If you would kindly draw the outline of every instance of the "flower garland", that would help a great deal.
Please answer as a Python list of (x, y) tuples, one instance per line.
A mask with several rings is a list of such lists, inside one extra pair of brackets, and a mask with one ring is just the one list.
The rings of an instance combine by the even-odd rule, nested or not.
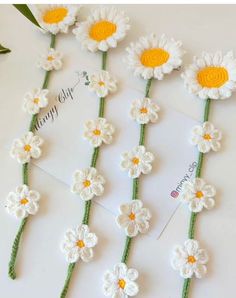
[(68, 290), (72, 274), (77, 263), (80, 259), (85, 262), (90, 262), (93, 258), (93, 249), (96, 245), (98, 240), (96, 235), (90, 232), (89, 223), (91, 208), (92, 198), (103, 195), (105, 180), (96, 168), (101, 144), (109, 144), (113, 141), (114, 127), (104, 118), (105, 110), (105, 104), (107, 100), (107, 95), (116, 91), (116, 81), (106, 69), (108, 49), (116, 47), (118, 42), (124, 38), (129, 28), (129, 20), (122, 11), (120, 12), (113, 8), (102, 8), (94, 11), (85, 22), (79, 23), (73, 32), (81, 43), (82, 47), (92, 52), (101, 51), (102, 55), (102, 70), (89, 76), (89, 82), (88, 89), (96, 94), (100, 98), (98, 118), (94, 120), (90, 120), (85, 123), (84, 137), (94, 147), (90, 165), (88, 168), (76, 171), (73, 176), (72, 192), (79, 195), (81, 199), (85, 202), (84, 214), (82, 224), (72, 229), (67, 230), (61, 247), (66, 259), (69, 264), (65, 283), (60, 296), (62, 298), (66, 297)]
[[(8, 272), (10, 278), (16, 279), (15, 265), (21, 238), (23, 232), (29, 217), (29, 215), (35, 215), (39, 208), (40, 193), (29, 188), (29, 166), (32, 158), (38, 159), (41, 155), (41, 147), (44, 140), (35, 133), (35, 126), (40, 110), (48, 105), (48, 96), (49, 90), (47, 89), (49, 84), (50, 75), (53, 70), (59, 70), (62, 66), (62, 54), (55, 50), (56, 34), (60, 32), (67, 32), (69, 26), (75, 22), (78, 9), (70, 5), (45, 5), (38, 8), (36, 12), (39, 21), (42, 28), (51, 35), (51, 41), (49, 50), (45, 54), (41, 56), (37, 66), (45, 70), (45, 74), (42, 86), (42, 88), (36, 88), (26, 94), (23, 101), (23, 110), (27, 113), (32, 116), (28, 132), (22, 137), (14, 140), (12, 146), (10, 154), (15, 159), (22, 165), (23, 184), (17, 187), (16, 190), (9, 193), (6, 200), (6, 211), (10, 214), (21, 220), (20, 226), (13, 243), (9, 265)], [(67, 15), (70, 15), (70, 21), (67, 21)]]
[(127, 265), (132, 239), (140, 233), (142, 234), (147, 232), (149, 228), (149, 221), (151, 217), (150, 211), (144, 207), (142, 202), (139, 198), (139, 191), (140, 175), (151, 173), (154, 155), (146, 150), (145, 143), (146, 128), (148, 123), (155, 123), (158, 119), (159, 106), (149, 98), (151, 85), (154, 79), (162, 80), (166, 74), (181, 66), (184, 52), (181, 47), (183, 43), (167, 38), (164, 34), (159, 39), (153, 34), (149, 36), (140, 38), (137, 43), (132, 43), (127, 49), (128, 54), (127, 63), (134, 73), (146, 80), (146, 88), (144, 98), (136, 100), (132, 103), (130, 114), (131, 118), (139, 124), (140, 128), (139, 144), (130, 151), (122, 154), (121, 159), (121, 166), (122, 170), (127, 171), (129, 176), (132, 180), (132, 202), (120, 205), (120, 214), (116, 219), (118, 226), (125, 230), (126, 240), (121, 262), (115, 265), (113, 269), (105, 271), (103, 290), (105, 296), (114, 297), (124, 297), (135, 296), (139, 291), (139, 287), (136, 281), (139, 275), (137, 270), (132, 268), (128, 268)]
[(209, 257), (205, 249), (200, 248), (199, 242), (195, 238), (195, 230), (197, 214), (205, 209), (209, 210), (214, 207), (216, 191), (214, 187), (210, 185), (201, 178), (204, 155), (212, 150), (216, 152), (220, 150), (221, 145), (220, 143), (222, 136), (221, 132), (217, 129), (209, 121), (209, 113), (212, 100), (220, 100), (229, 98), (236, 89), (236, 75), (235, 77), (236, 61), (232, 52), (228, 52), (225, 56), (220, 52), (213, 54), (203, 52), (200, 58), (194, 56), (194, 63), (188, 67), (182, 75), (185, 85), (190, 93), (194, 94), (205, 101), (203, 123), (192, 128), (191, 143), (197, 147), (199, 153), (198, 158), (198, 163), (196, 171), (195, 178), (191, 181), (186, 182), (183, 186), (181, 197), (182, 201), (187, 204), (191, 214), (188, 234), (188, 238), (183, 245), (178, 245), (174, 248), (172, 260), (172, 265), (174, 269), (179, 271), (181, 276), (185, 279), (182, 292), (182, 298), (189, 297), (190, 282), (194, 275), (197, 278), (203, 278), (207, 272), (207, 264)]

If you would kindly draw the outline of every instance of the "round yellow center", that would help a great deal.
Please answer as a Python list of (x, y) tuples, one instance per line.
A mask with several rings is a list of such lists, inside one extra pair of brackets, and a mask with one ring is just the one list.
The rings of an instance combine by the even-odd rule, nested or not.
[(94, 135), (98, 136), (101, 135), (101, 131), (97, 129), (96, 129), (93, 131)]
[(77, 245), (80, 249), (81, 248), (85, 247), (84, 241), (83, 240), (78, 240), (76, 243), (76, 247)]
[(98, 84), (100, 85), (98, 86), (104, 86), (106, 84), (102, 81), (101, 80)]
[(140, 113), (145, 114), (148, 112), (147, 108), (144, 107), (140, 109)]
[(208, 141), (210, 141), (212, 138), (210, 134), (204, 134), (203, 138)]
[(132, 159), (133, 164), (137, 165), (138, 163), (139, 165), (139, 158), (135, 157)]
[(84, 187), (88, 187), (92, 184), (91, 183), (89, 180), (85, 180), (83, 183)]
[(51, 61), (55, 59), (51, 56), (48, 56), (47, 59), (49, 61)]
[(192, 264), (196, 262), (196, 260), (194, 256), (188, 256), (188, 263), (191, 263)]
[(129, 216), (129, 217), (131, 220), (135, 220), (135, 214), (131, 212)]
[(28, 144), (27, 143), (24, 147), (24, 149), (27, 153), (28, 152), (31, 150), (31, 146)]
[(196, 194), (196, 198), (201, 199), (203, 196), (203, 192), (201, 191), (197, 191)]
[(147, 67), (157, 67), (162, 65), (168, 61), (169, 57), (169, 53), (163, 49), (159, 48), (151, 48), (153, 49), (148, 49), (143, 51), (140, 58), (142, 64)]
[(36, 104), (40, 103), (39, 102), (39, 98), (34, 98), (33, 102)]
[(218, 88), (225, 84), (228, 80), (229, 78), (228, 71), (223, 67), (215, 67), (209, 66), (211, 67), (206, 67), (199, 71), (197, 75), (197, 79), (199, 84), (203, 87), (212, 88)]
[(104, 21), (100, 21), (92, 25), (90, 28), (89, 34), (90, 38), (99, 42), (106, 39), (111, 36), (116, 32), (117, 28), (116, 24), (113, 23), (109, 21), (103, 20)]
[(124, 279), (120, 279), (118, 282), (119, 287), (123, 289), (125, 288), (126, 283)]
[(57, 7), (59, 8), (56, 8), (46, 11), (43, 17), (43, 21), (48, 24), (55, 24), (59, 23), (64, 20), (65, 17), (67, 16), (68, 12), (67, 8), (61, 7)]
[(27, 198), (24, 198), (20, 200), (20, 204), (25, 205), (29, 202)]

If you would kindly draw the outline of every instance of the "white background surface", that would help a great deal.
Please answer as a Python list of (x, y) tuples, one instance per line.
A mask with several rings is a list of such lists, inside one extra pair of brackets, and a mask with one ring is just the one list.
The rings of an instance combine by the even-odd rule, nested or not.
[[(58, 297), (64, 280), (67, 266), (58, 247), (62, 234), (66, 227), (75, 225), (80, 221), (82, 214), (82, 204), (77, 200), (72, 200), (68, 188), (35, 166), (31, 172), (31, 182), (35, 189), (40, 190), (42, 197), (39, 213), (29, 221), (24, 234), (24, 240), (17, 265), (18, 279), (12, 282), (7, 276), (7, 266), (11, 245), (18, 226), (17, 222), (6, 214), (4, 208), (4, 200), (8, 192), (20, 182), (20, 166), (10, 158), (5, 146), (15, 137), (22, 134), (28, 126), (29, 119), (21, 112), (22, 96), (25, 91), (41, 83), (44, 74), (35, 68), (36, 57), (48, 44), (48, 37), (39, 32), (15, 10), (10, 6), (0, 6), (0, 29), (1, 43), (12, 49), (11, 54), (0, 57), (0, 71), (1, 75), (0, 90), (0, 177), (1, 181), (0, 196), (2, 200), (0, 211), (1, 222), (0, 227), (0, 296), (5, 298)], [(236, 144), (235, 116), (236, 112), (235, 95), (230, 100), (213, 103), (210, 115), (211, 120), (224, 134), (222, 150), (217, 154), (209, 154), (205, 160), (203, 174), (208, 181), (216, 186), (218, 191), (216, 208), (209, 212), (203, 212), (197, 219), (197, 236), (202, 246), (208, 249), (211, 259), (208, 265), (208, 276), (201, 281), (195, 280), (192, 284), (191, 298), (213, 298), (233, 297), (235, 291), (234, 287), (236, 274), (234, 268), (236, 264), (235, 252), (236, 246), (236, 237), (235, 226), (236, 222), (235, 185)], [(180, 6), (122, 5), (131, 19), (131, 30), (125, 41), (110, 55), (109, 66), (124, 85), (142, 90), (143, 83), (126, 70), (121, 60), (125, 46), (141, 35), (154, 32), (158, 35), (164, 32), (168, 35), (182, 40), (187, 53), (184, 60), (186, 64), (190, 62), (194, 54), (198, 54), (203, 50), (214, 51), (219, 49), (236, 51), (235, 32), (236, 22), (235, 18), (236, 6)], [(147, 236), (139, 237), (132, 248), (129, 264), (139, 270), (141, 274), (139, 281), (141, 290), (139, 296), (143, 298), (177, 298), (181, 296), (182, 280), (177, 273), (170, 268), (169, 263), (170, 252), (175, 243), (181, 243), (186, 239), (189, 216), (188, 210), (181, 206), (158, 241)], [(101, 291), (101, 277), (105, 269), (110, 268), (119, 260), (123, 247), (124, 237), (123, 232), (117, 229), (113, 216), (98, 206), (93, 210), (91, 223), (96, 229), (99, 239), (95, 260), (90, 265), (79, 263), (72, 282), (69, 297), (103, 298)], [(184, 88), (178, 73), (174, 73), (161, 82), (156, 82), (152, 90), (152, 96), (158, 99), (161, 106), (170, 106), (200, 120), (203, 110), (203, 103), (188, 94)], [(57, 46), (63, 52), (71, 43), (71, 50), (78, 50), (78, 62), (73, 61), (68, 52), (64, 64), (68, 69), (74, 64), (86, 59), (91, 65), (100, 61), (99, 55), (94, 55), (83, 52), (72, 36), (60, 36)], [(59, 86), (60, 74), (52, 76), (51, 92), (58, 93), (54, 86)], [(81, 13), (81, 20), (87, 15), (90, 8), (86, 5)]]

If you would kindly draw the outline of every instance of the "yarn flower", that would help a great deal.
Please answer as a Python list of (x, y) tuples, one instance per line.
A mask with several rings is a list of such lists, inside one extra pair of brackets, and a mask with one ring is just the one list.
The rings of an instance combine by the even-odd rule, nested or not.
[(150, 152), (147, 152), (145, 147), (143, 146), (135, 146), (131, 151), (123, 153), (121, 156), (122, 160), (121, 161), (121, 166), (122, 170), (124, 170), (128, 171), (128, 173), (129, 177), (133, 178), (137, 178), (138, 177), (142, 174), (148, 174), (152, 169), (151, 161), (152, 163), (154, 159), (154, 155)]
[(56, 5), (52, 4), (53, 5), (38, 5), (36, 11), (36, 17), (40, 25), (44, 30), (53, 34), (58, 34), (59, 32), (66, 33), (68, 32), (69, 27), (75, 23), (77, 18), (78, 10), (79, 10), (78, 5), (66, 5), (60, 4)]
[(208, 255), (206, 251), (206, 250), (200, 248), (199, 245), (198, 241), (190, 239), (189, 239), (185, 241), (183, 246), (179, 245), (176, 246), (173, 251), (172, 266), (174, 270), (178, 270), (179, 271), (181, 276), (186, 279), (191, 278), (194, 274), (197, 278), (201, 278), (207, 273), (207, 269), (206, 265), (208, 261)]
[(139, 290), (139, 288), (136, 282), (135, 282), (138, 277), (138, 271), (134, 269), (130, 268), (126, 268), (128, 267), (123, 263), (120, 263), (115, 265), (113, 270), (108, 270), (105, 272), (103, 280), (104, 280), (103, 291), (105, 296), (108, 297), (125, 298), (132, 297), (138, 294)]
[(148, 36), (142, 37), (135, 43), (131, 43), (129, 47), (126, 49), (128, 53), (126, 61), (130, 69), (133, 70), (135, 76), (140, 76), (145, 79), (156, 78), (154, 79), (162, 80), (165, 74), (168, 74), (182, 65), (182, 57), (184, 53), (182, 48), (182, 44), (180, 41), (176, 41), (172, 38), (168, 38), (164, 35), (162, 35), (159, 40), (154, 33)]
[(23, 104), (23, 110), (28, 113), (32, 115), (39, 113), (40, 109), (46, 107), (48, 104), (48, 100), (47, 96), (49, 91), (48, 89), (44, 89), (36, 88), (31, 91), (26, 93), (24, 97)]
[(116, 80), (112, 77), (108, 71), (101, 70), (89, 76), (89, 83), (88, 87), (90, 91), (94, 92), (99, 97), (105, 97), (110, 93), (112, 93), (116, 91), (117, 89), (117, 84)]
[(67, 262), (71, 263), (75, 263), (76, 262), (80, 259), (85, 262), (90, 262), (93, 258), (93, 247), (96, 246), (97, 242), (97, 236), (89, 231), (89, 227), (83, 224), (73, 229), (68, 229), (65, 234), (64, 239), (61, 246), (62, 252), (65, 254)]
[(131, 202), (120, 206), (120, 212), (121, 214), (117, 217), (116, 221), (119, 226), (125, 229), (125, 232), (127, 236), (132, 237), (136, 236), (139, 232), (141, 233), (145, 233), (148, 231), (149, 227), (149, 221), (151, 217), (151, 213), (150, 212), (147, 208), (143, 208), (143, 202), (139, 200), (135, 200)]
[(190, 140), (192, 144), (197, 146), (199, 151), (199, 152), (206, 153), (210, 151), (211, 150), (215, 151), (219, 151), (221, 147), (220, 141), (222, 137), (222, 135), (220, 131), (219, 130), (215, 128), (213, 124), (207, 121), (200, 125), (197, 125), (193, 127), (192, 131), (192, 135), (190, 139)]
[(212, 99), (225, 99), (231, 97), (232, 92), (236, 90), (236, 60), (234, 57), (232, 52), (229, 52), (225, 55), (221, 54), (223, 53), (219, 51), (213, 54), (204, 52), (200, 57), (194, 57), (194, 62), (190, 65), (186, 69), (182, 76), (184, 80), (184, 83), (190, 93), (194, 94), (203, 99), (211, 98)]
[(95, 120), (90, 120), (85, 123), (85, 127), (84, 136), (91, 144), (92, 146), (97, 147), (101, 145), (102, 143), (109, 144), (111, 143), (113, 138), (113, 134), (115, 130), (112, 124), (108, 123), (108, 121), (104, 118), (99, 118)]
[(133, 102), (131, 107), (130, 114), (131, 118), (140, 124), (146, 124), (150, 122), (154, 123), (157, 121), (158, 117), (158, 112), (160, 109), (158, 105), (149, 98), (144, 97), (146, 98), (136, 100)]
[(28, 132), (21, 138), (13, 140), (13, 144), (10, 153), (12, 157), (16, 159), (19, 163), (23, 164), (29, 162), (31, 158), (33, 158), (38, 159), (41, 155), (41, 149), (40, 147), (43, 143), (43, 139), (36, 135), (35, 136), (32, 132)]
[(37, 191), (31, 190), (29, 189), (27, 185), (22, 185), (17, 187), (15, 192), (10, 192), (7, 197), (6, 202), (6, 209), (8, 213), (14, 216), (19, 219), (23, 219), (29, 215), (34, 215), (38, 212), (39, 206), (38, 202), (40, 199), (40, 195)]
[(102, 195), (104, 191), (104, 187), (105, 179), (100, 175), (96, 169), (96, 168), (91, 167), (82, 170), (78, 170), (74, 173), (73, 177), (72, 192), (80, 195), (81, 199), (85, 201), (91, 200), (95, 196), (100, 196)]
[(186, 181), (183, 185), (183, 187), (181, 193), (181, 200), (187, 204), (188, 204), (189, 210), (192, 212), (199, 212), (203, 210), (203, 208), (210, 209), (214, 207), (215, 203), (214, 196), (216, 195), (216, 191), (214, 187), (208, 184), (201, 178), (195, 178), (191, 181)]
[(74, 29), (73, 32), (81, 43), (83, 48), (87, 48), (90, 52), (95, 52), (99, 50), (104, 52), (111, 48), (116, 48), (119, 41), (121, 41), (125, 36), (130, 27), (129, 23), (129, 19), (124, 13), (119, 11), (114, 8), (103, 7), (96, 10), (91, 14), (85, 22), (81, 22), (77, 24), (77, 28)]
[(47, 71), (56, 70), (57, 70), (61, 69), (62, 65), (62, 57), (63, 55), (58, 51), (53, 48), (50, 48), (45, 54), (41, 55), (37, 65), (38, 65), (38, 67), (43, 69)]

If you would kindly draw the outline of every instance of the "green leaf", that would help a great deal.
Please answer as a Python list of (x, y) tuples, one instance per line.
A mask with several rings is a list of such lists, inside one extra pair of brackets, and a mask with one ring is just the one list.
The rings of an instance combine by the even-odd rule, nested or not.
[(7, 48), (6, 48), (0, 44), (0, 54), (5, 54), (11, 52), (11, 50)]
[(29, 20), (35, 25), (39, 27), (40, 28), (41, 28), (39, 24), (34, 16), (31, 11), (26, 4), (13, 4), (14, 7), (18, 10)]

